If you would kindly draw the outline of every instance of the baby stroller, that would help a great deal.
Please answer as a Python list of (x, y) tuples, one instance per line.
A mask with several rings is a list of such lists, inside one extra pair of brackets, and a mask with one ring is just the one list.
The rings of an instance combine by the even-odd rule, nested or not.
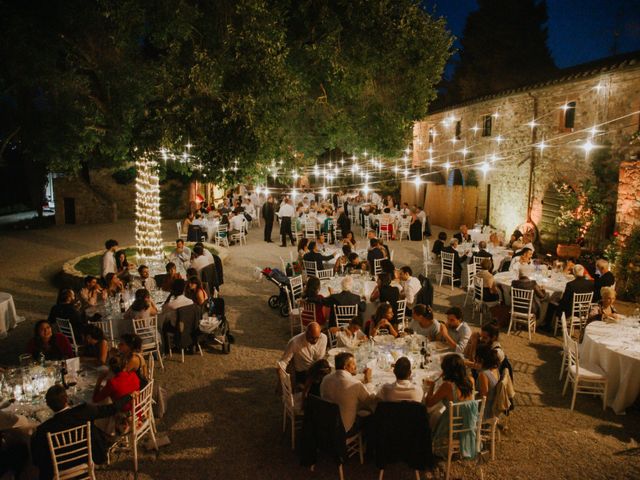
[(223, 353), (227, 354), (230, 353), (230, 346), (234, 341), (230, 331), (228, 322), (225, 315), (225, 303), (223, 297), (210, 298), (209, 311), (210, 317), (201, 321), (200, 326), (200, 331), (205, 338), (206, 342), (212, 345), (221, 345)]
[(268, 304), (271, 308), (279, 310), (281, 317), (288, 317), (289, 313), (289, 289), (290, 285), (288, 277), (281, 270), (276, 269), (265, 268), (261, 272), (266, 279), (277, 286), (279, 290), (279, 295), (272, 295), (268, 300)]

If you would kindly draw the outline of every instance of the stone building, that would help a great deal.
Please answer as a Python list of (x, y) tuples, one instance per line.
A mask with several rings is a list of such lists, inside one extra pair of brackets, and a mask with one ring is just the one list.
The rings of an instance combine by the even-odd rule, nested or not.
[[(508, 234), (525, 221), (533, 222), (538, 229), (552, 236), (558, 207), (555, 186), (559, 181), (575, 187), (582, 179), (592, 176), (591, 159), (602, 148), (621, 160), (621, 184), (618, 202), (617, 222), (623, 234), (640, 221), (640, 172), (630, 139), (640, 129), (640, 51), (562, 70), (547, 81), (454, 105), (432, 113), (414, 126), (413, 165), (422, 173), (437, 172), (452, 184), (455, 178), (469, 178), (469, 170), (475, 170), (478, 183), (476, 220), (485, 221)], [(425, 180), (433, 180), (436, 176), (425, 176)]]

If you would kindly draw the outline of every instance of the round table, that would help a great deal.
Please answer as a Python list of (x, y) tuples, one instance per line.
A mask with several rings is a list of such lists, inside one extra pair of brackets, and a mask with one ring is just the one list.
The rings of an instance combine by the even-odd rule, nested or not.
[(22, 320), (17, 315), (13, 298), (9, 293), (0, 292), (0, 338), (6, 337), (8, 331), (15, 327), (18, 322)]
[(606, 373), (608, 380), (608, 391), (606, 404), (612, 408), (616, 414), (624, 414), (625, 409), (634, 403), (640, 393), (640, 318), (623, 318), (617, 323), (593, 322), (586, 327), (583, 342), (580, 347), (580, 361), (598, 366)]

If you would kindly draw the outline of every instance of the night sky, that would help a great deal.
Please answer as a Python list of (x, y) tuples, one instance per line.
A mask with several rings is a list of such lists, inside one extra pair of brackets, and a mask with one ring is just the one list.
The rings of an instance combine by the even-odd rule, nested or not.
[[(563, 68), (587, 62), (608, 56), (613, 53), (614, 39), (614, 31), (619, 33), (616, 53), (624, 53), (640, 49), (640, 0), (547, 0), (548, 18), (548, 45), (557, 66)], [(447, 20), (448, 28), (458, 38), (462, 35), (468, 13), (477, 9), (476, 0), (423, 0), (423, 4), (430, 13), (435, 10), (436, 16), (444, 16)], [(447, 70), (447, 76), (452, 72), (450, 66)]]

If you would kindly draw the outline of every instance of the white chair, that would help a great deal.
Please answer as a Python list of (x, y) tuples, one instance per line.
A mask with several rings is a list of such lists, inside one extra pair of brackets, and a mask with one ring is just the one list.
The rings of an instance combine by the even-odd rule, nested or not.
[(77, 479), (88, 479), (95, 480), (94, 464), (92, 458), (91, 433), (91, 423), (88, 422), (80, 426), (54, 433), (47, 433), (47, 439), (52, 460), (53, 472), (55, 480)]
[(313, 219), (308, 219), (305, 221), (304, 228), (304, 237), (314, 241), (316, 237), (316, 229), (317, 225), (315, 220)]
[(157, 326), (157, 316), (153, 316), (146, 318), (132, 320), (134, 331), (134, 333), (140, 337), (142, 341), (142, 353), (144, 354), (148, 352), (157, 355), (162, 370), (164, 370), (164, 366), (160, 349), (160, 344)]
[(509, 335), (514, 325), (523, 324), (527, 327), (529, 341), (531, 341), (531, 332), (535, 333), (536, 325), (536, 317), (534, 313), (532, 313), (534, 291), (531, 289), (520, 289), (511, 287), (511, 316), (507, 334)]
[(428, 278), (430, 274), (433, 270), (434, 278), (437, 278), (438, 263), (434, 261), (434, 256), (431, 251), (431, 247), (430, 240), (427, 239), (424, 245), (422, 245), (423, 257), (424, 277)]
[(348, 326), (351, 321), (358, 313), (358, 305), (334, 305), (334, 313), (336, 321), (337, 326), (341, 328)]
[(182, 230), (182, 226), (180, 221), (179, 220), (176, 224), (177, 228), (177, 232), (179, 240), (180, 239), (187, 240), (187, 233), (183, 233)]
[(278, 373), (280, 381), (282, 393), (283, 413), (283, 423), (282, 425), (283, 433), (286, 431), (287, 419), (290, 419), (291, 431), (291, 447), (293, 451), (295, 448), (295, 436), (296, 428), (301, 422), (304, 415), (303, 410), (303, 401), (301, 392), (294, 394), (293, 392), (290, 374), (285, 371), (282, 367), (278, 365)]
[[(569, 330), (569, 334), (572, 338), (576, 326), (578, 329), (578, 333), (581, 334), (582, 329), (586, 324), (590, 312), (592, 299), (593, 299), (593, 292), (589, 292), (587, 293), (574, 293), (572, 301), (572, 312), (571, 316), (567, 321), (567, 325)], [(554, 330), (554, 338), (557, 334), (558, 323), (556, 317), (556, 320)]]
[(475, 424), (465, 426), (463, 417), (460, 412), (461, 405), (466, 402), (458, 402), (456, 403), (448, 402), (449, 431), (448, 440), (446, 476), (446, 480), (449, 480), (453, 454), (459, 454), (461, 445), (460, 441), (461, 435), (475, 431), (476, 443), (476, 454), (481, 453), (482, 427), (482, 422), (484, 414), (485, 402), (484, 396), (482, 399), (469, 401), (478, 403), (478, 415)]
[(569, 335), (565, 313), (562, 311), (561, 318), (561, 324), (563, 340), (562, 359), (561, 368), (560, 370), (559, 381), (563, 380), (562, 379), (564, 374), (568, 367), (569, 354), (568, 353), (568, 341)]
[(398, 240), (401, 241), (404, 234), (405, 236), (406, 234), (407, 239), (411, 240), (410, 235), (410, 230), (411, 220), (410, 216), (405, 218), (401, 218), (397, 234), (398, 234)]
[(106, 320), (94, 321), (89, 321), (88, 323), (97, 327), (100, 328), (103, 333), (105, 338), (111, 347), (117, 347), (117, 339), (114, 338), (112, 322), (110, 315)]
[(229, 239), (228, 224), (219, 224), (217, 230), (215, 234), (215, 239), (216, 245), (229, 247)]
[(246, 239), (248, 228), (248, 223), (245, 217), (243, 220), (239, 231), (238, 232), (231, 235), (231, 241), (237, 242), (241, 246), (244, 241), (245, 246), (247, 243), (247, 237)]
[(484, 259), (490, 257), (484, 257), (474, 256), (472, 257), (476, 268), (476, 272), (483, 270), (481, 264)]
[(382, 270), (381, 262), (385, 259), (374, 259), (374, 263), (373, 267), (374, 267), (373, 273), (376, 277), (382, 273), (383, 273), (383, 268)]
[(317, 265), (315, 261), (309, 261), (303, 260), (304, 269), (307, 277), (315, 277), (322, 281), (331, 279), (334, 274), (333, 268), (320, 270), (317, 269)]
[(468, 263), (467, 266), (467, 292), (465, 296), (465, 300), (462, 307), (465, 307), (469, 296), (474, 294), (474, 281), (477, 272), (475, 263)]
[(479, 312), (480, 316), (480, 326), (484, 325), (483, 318), (484, 310), (490, 308), (499, 304), (499, 300), (495, 301), (484, 301), (484, 282), (482, 278), (478, 276), (476, 276), (473, 283), (474, 287), (473, 308), (472, 320), (474, 320), (476, 312)]
[(449, 278), (451, 282), (451, 290), (455, 289), (454, 288), (454, 265), (455, 257), (454, 253), (446, 252), (442, 251), (441, 254), (441, 268), (439, 286), (443, 285), (442, 284), (443, 278)]
[(392, 261), (394, 260), (394, 251), (392, 248), (389, 253), (389, 260)]
[(387, 241), (391, 240), (391, 235), (392, 223), (387, 220), (383, 220), (383, 216), (381, 218), (378, 225), (378, 238), (381, 238)]
[(56, 318), (56, 323), (60, 331), (68, 340), (74, 352), (75, 356), (80, 356), (81, 346), (77, 344), (75, 336), (70, 320), (60, 318)]
[(571, 406), (573, 412), (577, 393), (583, 393), (602, 396), (602, 402), (603, 410), (606, 410), (606, 403), (608, 388), (608, 380), (605, 373), (597, 365), (581, 365), (579, 359), (578, 343), (574, 339), (569, 336), (567, 339), (567, 352), (568, 358), (567, 375), (563, 391), (563, 397), (565, 394), (569, 383), (573, 383), (573, 392)]
[(301, 300), (299, 306), (300, 304), (300, 325), (301, 331), (304, 331), (308, 324), (316, 321), (316, 304), (314, 303)]
[[(199, 343), (200, 342), (196, 342), (196, 345), (200, 356), (203, 357), (203, 352)], [(181, 363), (184, 363), (185, 359), (185, 357), (184, 348), (181, 348)], [(172, 339), (173, 337), (173, 333), (166, 333), (167, 338)], [(169, 358), (172, 358), (172, 348), (169, 348)]]
[(298, 229), (298, 224), (296, 219), (294, 218), (291, 223), (291, 227), (292, 233), (296, 241), (297, 242), (303, 238), (304, 236), (302, 231)]
[(112, 451), (120, 448), (131, 449), (133, 456), (135, 477), (137, 478), (138, 466), (138, 446), (146, 435), (150, 436), (151, 442), (157, 453), (158, 447), (155, 435), (156, 429), (152, 406), (153, 401), (152, 397), (154, 381), (150, 380), (148, 384), (136, 395), (133, 395), (131, 417), (130, 416), (131, 427), (129, 434), (123, 437), (109, 449), (108, 459), (109, 464)]
[(368, 215), (364, 215), (364, 221), (361, 227), (361, 234), (363, 238), (366, 238), (367, 234), (367, 232), (371, 229), (370, 224), (370, 219)]
[(288, 300), (291, 337), (294, 337), (294, 330), (300, 327), (301, 323), (300, 316), (301, 311), (299, 307), (299, 302), (300, 302), (303, 290), (303, 284), (302, 275), (298, 275), (290, 278), (290, 285), (288, 288), (288, 293), (287, 298)]
[(407, 327), (406, 322), (406, 312), (407, 300), (403, 299), (397, 301), (397, 315), (398, 327), (403, 331)]

